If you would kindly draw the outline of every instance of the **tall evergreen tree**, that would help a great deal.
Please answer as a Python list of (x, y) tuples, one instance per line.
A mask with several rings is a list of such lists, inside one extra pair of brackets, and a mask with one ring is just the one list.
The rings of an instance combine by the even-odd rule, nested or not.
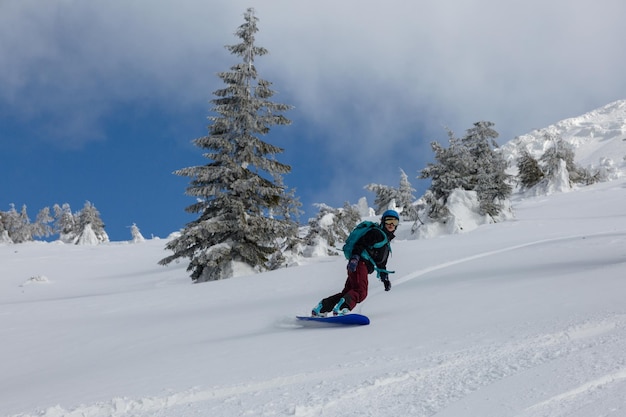
[(267, 49), (254, 45), (258, 19), (254, 15), (254, 9), (248, 8), (244, 15), (245, 22), (235, 32), (241, 43), (225, 47), (242, 61), (218, 75), (227, 86), (214, 92), (213, 111), (218, 115), (210, 117), (209, 135), (194, 140), (195, 145), (205, 150), (204, 156), (210, 160), (209, 164), (177, 170), (174, 174), (191, 178), (191, 182), (186, 192), (197, 199), (196, 203), (186, 208), (189, 213), (199, 213), (199, 217), (186, 225), (180, 236), (170, 241), (165, 247), (174, 253), (158, 262), (164, 266), (179, 258), (190, 258), (188, 269), (195, 283), (232, 277), (235, 262), (242, 262), (258, 270), (265, 270), (271, 257), (278, 249), (276, 242), (293, 236), (296, 232), (289, 207), (298, 206), (277, 177), (290, 172), (291, 167), (276, 160), (275, 156), (284, 150), (258, 138), (269, 133), (270, 126), (291, 124), (281, 113), (292, 107), (270, 101), (275, 92), (271, 88), (271, 83), (258, 77), (254, 63), (255, 57), (267, 54)]
[(474, 124), (472, 128), (467, 130), (466, 134), (462, 141), (469, 151), (470, 159), (470, 173), (472, 180), (472, 187), (477, 193), (482, 213), (496, 216), (500, 211), (501, 207), (500, 202), (509, 197), (512, 191), (512, 187), (509, 183), (509, 175), (505, 173), (508, 164), (501, 153), (497, 151), (498, 145), (495, 139), (500, 135), (493, 129), (494, 123), (483, 121)]

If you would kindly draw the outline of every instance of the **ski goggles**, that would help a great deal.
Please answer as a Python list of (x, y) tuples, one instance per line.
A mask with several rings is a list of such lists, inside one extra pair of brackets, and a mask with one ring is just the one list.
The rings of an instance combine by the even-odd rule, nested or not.
[(399, 223), (399, 220), (394, 218), (388, 218), (384, 220), (384, 223), (387, 225), (391, 224), (395, 226), (393, 227), (397, 227)]

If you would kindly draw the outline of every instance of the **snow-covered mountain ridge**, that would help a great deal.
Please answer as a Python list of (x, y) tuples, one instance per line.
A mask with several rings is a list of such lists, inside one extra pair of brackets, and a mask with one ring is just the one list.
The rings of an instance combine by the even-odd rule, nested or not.
[[(594, 173), (598, 173), (602, 181), (610, 181), (626, 176), (626, 100), (620, 100), (584, 114), (580, 116), (566, 119), (549, 126), (518, 137), (501, 146), (500, 150), (510, 166), (507, 171), (515, 180), (518, 171), (517, 162), (522, 150), (528, 151), (534, 158), (539, 159), (550, 147), (555, 146), (554, 138), (560, 138), (573, 147), (576, 164)], [(477, 196), (475, 191), (454, 190), (448, 198), (446, 205), (450, 214), (446, 222), (426, 221), (418, 227), (416, 231), (400, 231), (400, 237), (404, 239), (420, 239), (436, 237), (440, 235), (466, 233), (484, 225), (515, 219), (517, 204), (527, 198), (566, 192), (583, 186), (571, 183), (564, 161), (554, 178), (545, 179), (529, 189), (521, 189), (516, 186), (510, 200), (505, 202), (499, 218), (495, 219), (481, 212)]]
[(576, 117), (565, 119), (547, 127), (520, 136), (504, 144), (501, 148), (509, 163), (514, 165), (519, 155), (520, 148), (526, 149), (533, 157), (538, 158), (552, 145), (552, 141), (545, 139), (546, 134), (560, 137), (574, 147), (577, 163), (584, 167), (610, 166), (614, 172), (612, 178), (622, 176), (626, 171), (626, 100), (619, 100)]

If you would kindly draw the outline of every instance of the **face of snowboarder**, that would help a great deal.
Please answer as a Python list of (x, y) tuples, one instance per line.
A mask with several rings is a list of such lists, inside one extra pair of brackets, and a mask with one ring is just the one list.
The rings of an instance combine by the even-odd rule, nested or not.
[(399, 223), (398, 219), (392, 218), (388, 218), (384, 219), (384, 224), (387, 229), (388, 230), (392, 231), (396, 229)]

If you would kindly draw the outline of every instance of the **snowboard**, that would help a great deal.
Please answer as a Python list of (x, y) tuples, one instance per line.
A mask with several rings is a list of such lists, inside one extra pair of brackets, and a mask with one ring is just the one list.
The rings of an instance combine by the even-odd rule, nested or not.
[(371, 323), (368, 317), (360, 314), (354, 314), (348, 314), (344, 315), (323, 317), (301, 316), (296, 316), (296, 318), (304, 323), (308, 323), (312, 324), (315, 323), (329, 325), (367, 325)]

